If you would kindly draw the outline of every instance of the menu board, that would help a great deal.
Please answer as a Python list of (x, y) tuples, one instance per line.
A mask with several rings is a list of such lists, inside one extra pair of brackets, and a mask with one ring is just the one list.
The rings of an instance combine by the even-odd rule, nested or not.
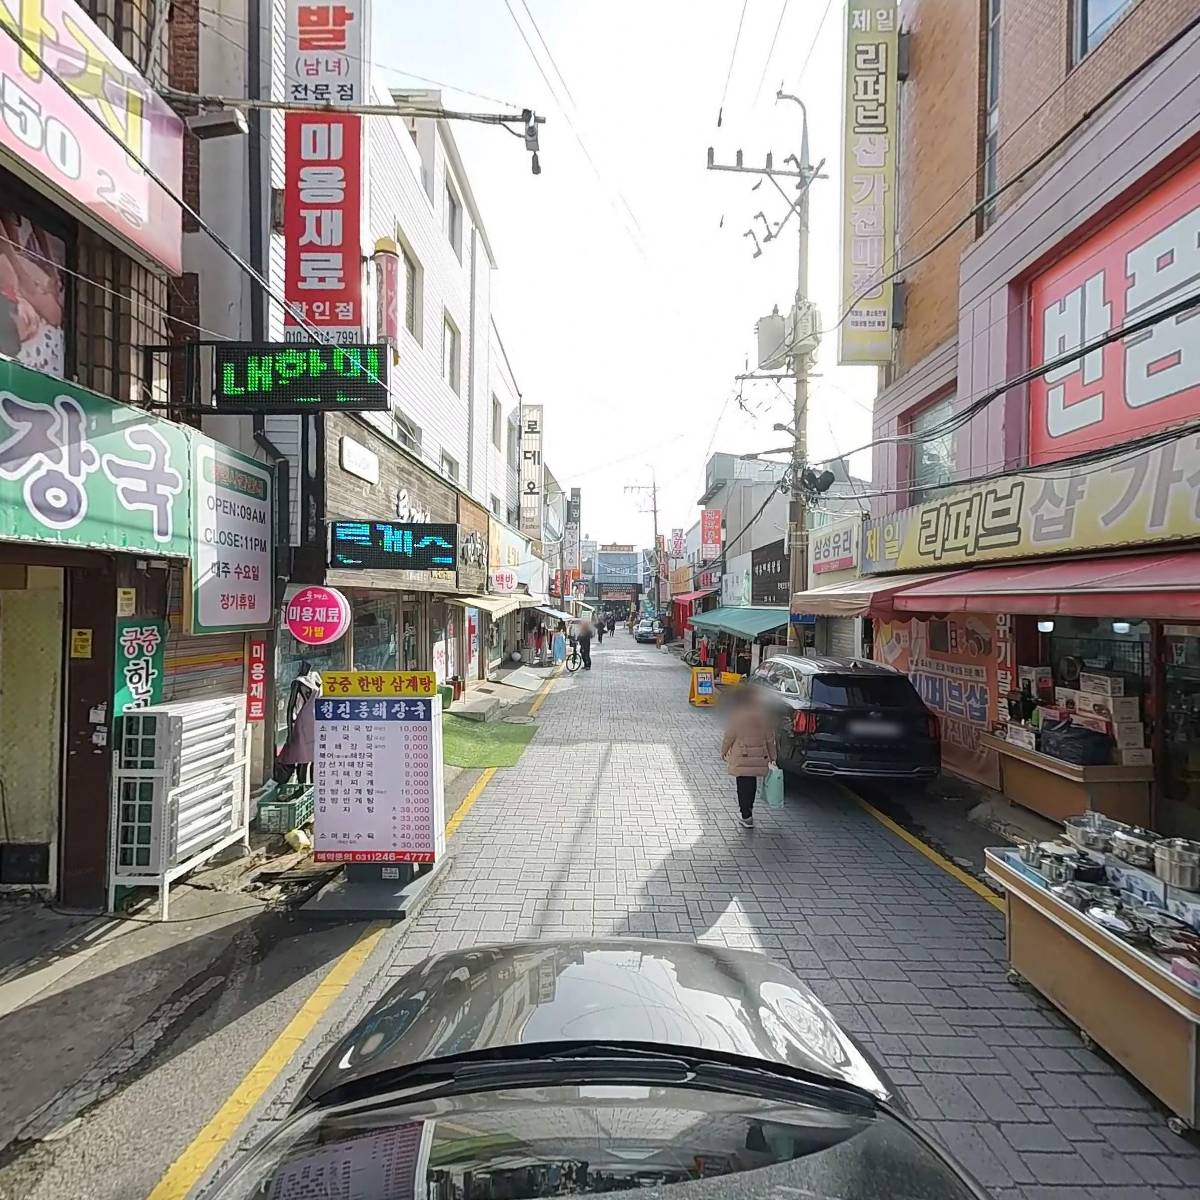
[(365, 863), (434, 863), (445, 848), (441, 704), (432, 672), (328, 672), (322, 676), (322, 695), (315, 703), (315, 779), (314, 860), (326, 862)]

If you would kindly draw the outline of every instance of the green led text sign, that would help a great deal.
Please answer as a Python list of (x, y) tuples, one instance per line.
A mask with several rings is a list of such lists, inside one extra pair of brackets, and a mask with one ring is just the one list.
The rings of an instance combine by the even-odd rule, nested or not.
[(360, 345), (353, 346), (239, 343), (220, 343), (214, 347), (214, 397), (217, 410), (232, 413), (298, 413), (324, 411), (388, 411), (389, 405), (387, 369), (390, 352), (386, 346)]

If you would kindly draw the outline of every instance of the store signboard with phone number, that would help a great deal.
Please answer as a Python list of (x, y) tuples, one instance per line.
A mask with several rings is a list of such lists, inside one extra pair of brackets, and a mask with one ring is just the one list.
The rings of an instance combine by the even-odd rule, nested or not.
[[(181, 211), (132, 159), (136, 154), (177, 194), (181, 191), (183, 122), (74, 0), (39, 0), (37, 4), (6, 5), (5, 21), (66, 85), (65, 91), (32, 55), (23, 52), (14, 38), (0, 36), (0, 91), (5, 117), (0, 123), (0, 161), (24, 177), (34, 175), (54, 189), (59, 202), (87, 223), (117, 235), (134, 256), (159, 264), (174, 276), (182, 271)], [(76, 101), (101, 118), (98, 124)]]
[(431, 673), (373, 671), (326, 673), (322, 679), (323, 693), (314, 706), (316, 740), (315, 777), (314, 860), (322, 862), (373, 863), (433, 863), (443, 855), (445, 846), (441, 702)]

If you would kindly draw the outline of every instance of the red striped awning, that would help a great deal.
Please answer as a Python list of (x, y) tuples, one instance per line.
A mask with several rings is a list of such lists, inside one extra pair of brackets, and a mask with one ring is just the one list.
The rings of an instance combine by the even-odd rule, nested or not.
[(1004, 613), (1041, 616), (1061, 615), (1172, 620), (1200, 620), (1200, 549), (1166, 553), (1072, 560), (998, 567), (978, 567), (904, 589), (891, 599), (897, 613), (918, 614), (960, 612)]
[(712, 594), (717, 590), (716, 586), (676, 595), (671, 597), (672, 603), (688, 603)]

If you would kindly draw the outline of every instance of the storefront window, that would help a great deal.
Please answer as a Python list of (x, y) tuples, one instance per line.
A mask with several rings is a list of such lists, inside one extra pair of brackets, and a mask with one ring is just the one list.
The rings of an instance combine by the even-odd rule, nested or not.
[(350, 637), (344, 637), (329, 646), (308, 646), (297, 641), (286, 628), (281, 626), (278, 632), (276, 660), (276, 744), (281, 746), (287, 735), (287, 703), (292, 682), (299, 676), (313, 669), (319, 672), (343, 670), (347, 668)]
[(1166, 796), (1200, 808), (1200, 626), (1165, 625), (1163, 629), (1164, 645), (1164, 750), (1163, 785)]
[(417, 610), (415, 606), (405, 605), (401, 609), (401, 620), (402, 632), (400, 648), (401, 652), (400, 668), (404, 670), (418, 670), (417, 637)]
[(1128, 695), (1148, 695), (1151, 663), (1149, 623), (1105, 618), (1059, 617), (1049, 622), (1053, 627), (1047, 635), (1049, 660), (1056, 686), (1078, 688), (1079, 674), (1087, 672), (1114, 673), (1124, 677)]
[(397, 601), (394, 595), (357, 598), (352, 599), (354, 668), (360, 670), (397, 670), (399, 649), (397, 619)]

